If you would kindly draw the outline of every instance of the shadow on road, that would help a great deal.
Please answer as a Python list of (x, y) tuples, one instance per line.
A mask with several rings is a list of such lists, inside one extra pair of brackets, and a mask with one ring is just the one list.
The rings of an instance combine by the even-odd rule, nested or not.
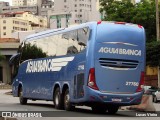
[(54, 108), (54, 105), (49, 104), (33, 103), (29, 103), (26, 105), (30, 106), (43, 107), (48, 108), (52, 108), (54, 109), (50, 111), (41, 111), (46, 113), (45, 114), (47, 115), (47, 112), (49, 113), (48, 114), (49, 116), (51, 112), (52, 114), (52, 118), (53, 116), (58, 117), (114, 117), (112, 116), (117, 117), (135, 117), (135, 113), (133, 112), (124, 111), (120, 111), (113, 115), (108, 114), (107, 112), (105, 113), (93, 113), (91, 109), (75, 108), (74, 111), (72, 111), (58, 110)]

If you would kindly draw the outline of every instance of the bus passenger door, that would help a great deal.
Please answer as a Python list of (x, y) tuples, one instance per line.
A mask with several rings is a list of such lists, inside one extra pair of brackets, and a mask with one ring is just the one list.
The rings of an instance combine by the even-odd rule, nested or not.
[(78, 71), (77, 71), (75, 76), (74, 77), (74, 99), (78, 99), (83, 97), (84, 95), (84, 88), (83, 90), (84, 82), (84, 61), (82, 64), (81, 62), (78, 66)]

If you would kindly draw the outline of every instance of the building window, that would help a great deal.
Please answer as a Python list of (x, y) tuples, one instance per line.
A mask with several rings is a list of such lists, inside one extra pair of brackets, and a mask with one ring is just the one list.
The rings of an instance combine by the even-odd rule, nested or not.
[(4, 32), (3, 35), (6, 35), (6, 32)]
[(3, 30), (6, 30), (6, 26), (3, 26)]

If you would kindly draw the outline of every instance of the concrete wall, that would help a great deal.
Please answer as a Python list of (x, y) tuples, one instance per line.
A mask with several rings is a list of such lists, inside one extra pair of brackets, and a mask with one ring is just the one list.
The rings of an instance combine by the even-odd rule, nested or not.
[(158, 68), (156, 67), (152, 67), (146, 66), (146, 70), (145, 81), (145, 85), (153, 86), (157, 87), (158, 85)]
[(0, 62), (0, 66), (2, 67), (3, 73), (3, 77), (2, 82), (6, 84), (11, 84), (11, 73), (9, 64), (9, 60), (10, 56), (6, 56), (6, 59), (1, 61)]

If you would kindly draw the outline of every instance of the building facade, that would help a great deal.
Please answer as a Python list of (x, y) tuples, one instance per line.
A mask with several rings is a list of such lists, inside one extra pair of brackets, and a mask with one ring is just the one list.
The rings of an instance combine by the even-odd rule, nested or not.
[(7, 18), (7, 17), (5, 18), (0, 18), (0, 38), (11, 38), (11, 33), (15, 32), (16, 31), (28, 31), (29, 29), (29, 21), (27, 20), (20, 19), (12, 17)]
[(48, 16), (49, 20), (48, 22), (49, 28), (54, 29), (61, 28), (65, 28), (69, 26), (70, 24), (71, 13), (65, 12), (57, 13), (50, 11), (48, 11), (49, 17)]
[(0, 7), (7, 6), (9, 6), (9, 2), (6, 2), (0, 1)]
[(71, 25), (79, 24), (91, 21), (97, 21), (101, 20), (99, 9), (99, 0), (54, 0), (54, 10), (49, 10), (48, 13), (48, 19), (50, 28), (54, 28), (67, 27)]
[(66, 12), (71, 13), (70, 24), (77, 24), (86, 22), (91, 21), (96, 21), (100, 20), (99, 5), (98, 7), (99, 3), (99, 0), (55, 0), (54, 3), (54, 11), (59, 12)]
[(10, 38), (0, 38), (0, 51), (1, 55), (5, 56), (5, 59), (1, 61), (0, 62), (0, 84), (2, 83), (6, 84), (10, 84), (12, 83), (11, 72), (11, 68), (9, 64), (9, 60), (12, 55), (17, 53), (17, 50), (20, 44), (18, 39)]
[[(13, 0), (13, 6), (3, 7), (1, 11), (1, 13), (9, 12), (22, 11), (29, 11), (37, 15), (46, 16), (48, 17), (48, 21), (50, 21), (50, 14), (48, 14), (48, 11), (53, 11), (49, 13), (51, 13), (55, 14), (59, 13), (61, 17), (62, 12), (63, 13), (67, 13), (72, 15), (71, 16), (69, 20), (70, 23), (68, 24), (78, 24), (90, 21), (97, 21), (101, 20), (101, 15), (99, 12), (99, 0)], [(59, 24), (65, 24), (63, 22)]]
[(27, 6), (32, 6), (37, 5), (38, 0), (26, 0), (27, 4)]
[(32, 6), (37, 5), (38, 0), (12, 0), (12, 6)]
[(0, 12), (1, 14), (6, 13), (12, 12), (23, 11), (29, 11), (35, 14), (37, 14), (37, 12), (38, 6), (4, 6), (0, 8), (1, 11)]
[(26, 5), (27, 0), (12, 0), (12, 6), (22, 6)]
[(20, 31), (26, 31), (39, 29), (43, 28), (47, 28), (47, 17), (37, 16), (36, 16), (32, 14), (30, 13), (32, 12), (13, 12), (11, 13), (5, 13), (0, 15), (0, 38), (11, 38), (13, 32)]
[(14, 12), (16, 13), (11, 13), (15, 15), (14, 17), (16, 17), (16, 18), (29, 21), (29, 25), (31, 25), (28, 27), (32, 27), (28, 30), (33, 30), (41, 28), (47, 28), (47, 17), (42, 16), (38, 16), (31, 13), (33, 12)]

